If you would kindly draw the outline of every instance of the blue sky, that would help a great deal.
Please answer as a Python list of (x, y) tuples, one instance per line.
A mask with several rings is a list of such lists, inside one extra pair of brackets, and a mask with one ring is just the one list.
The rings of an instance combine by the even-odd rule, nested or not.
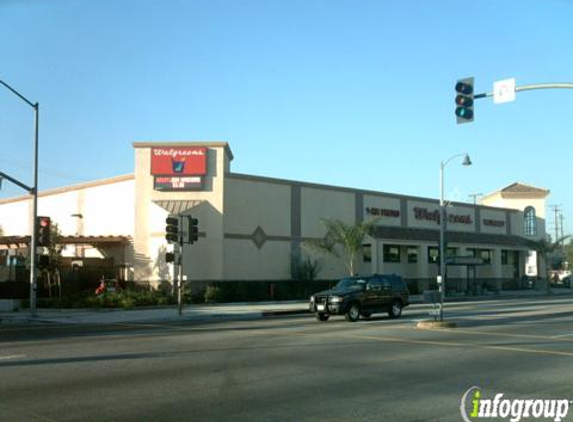
[[(130, 173), (134, 167), (133, 141), (228, 141), (235, 156), (231, 169), (235, 172), (438, 198), (440, 161), (467, 151), (475, 165), (465, 168), (453, 160), (445, 169), (447, 198), (470, 202), (470, 193), (488, 193), (517, 181), (551, 189), (548, 204), (562, 206), (566, 234), (573, 231), (573, 199), (571, 195), (573, 90), (521, 91), (514, 103), (494, 105), (491, 99), (477, 100), (473, 124), (456, 125), (454, 113), (454, 84), (459, 77), (475, 76), (477, 92), (490, 92), (495, 81), (515, 76), (518, 85), (546, 82), (573, 82), (573, 57), (571, 53), (573, 0), (483, 0), (479, 1), (439, 0), (61, 0), (0, 0), (0, 78), (40, 105), (40, 189), (46, 189)], [(0, 86), (0, 170), (31, 184), (33, 109)], [(0, 198), (24, 193), (5, 183)], [(548, 231), (553, 230), (553, 216), (549, 212)]]

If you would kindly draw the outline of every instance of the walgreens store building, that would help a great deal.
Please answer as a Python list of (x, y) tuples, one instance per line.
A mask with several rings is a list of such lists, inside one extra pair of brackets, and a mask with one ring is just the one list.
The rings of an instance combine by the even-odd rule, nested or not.
[[(297, 265), (308, 258), (322, 260), (318, 279), (336, 279), (347, 273), (341, 261), (314, 253), (304, 246), (306, 239), (322, 239), (328, 234), (320, 219), (338, 219), (351, 224), (375, 218), (377, 224), (373, 235), (365, 239), (356, 267), (361, 274), (394, 273), (404, 276), (413, 292), (433, 288), (438, 273), (439, 203), (436, 199), (239, 174), (231, 172), (232, 153), (228, 143), (134, 143), (135, 174), (40, 192), (38, 215), (49, 216), (60, 229), (65, 247), (61, 253), (78, 263), (90, 263), (102, 258), (112, 262), (119, 278), (156, 286), (174, 281), (174, 266), (165, 262), (165, 254), (175, 248), (165, 240), (165, 218), (171, 214), (186, 216), (191, 215), (199, 221), (199, 240), (193, 244), (185, 244), (182, 249), (182, 273), (190, 281), (234, 281), (239, 280), (282, 281), (293, 280)], [(481, 198), (481, 204), (453, 203), (447, 208), (447, 268), (449, 293), (520, 288), (524, 276), (544, 274), (544, 262), (533, 252), (534, 244), (545, 236), (545, 200), (550, 191), (524, 184), (515, 183)], [(30, 197), (0, 200), (0, 282), (7, 277), (13, 257), (27, 253), (30, 230)]]

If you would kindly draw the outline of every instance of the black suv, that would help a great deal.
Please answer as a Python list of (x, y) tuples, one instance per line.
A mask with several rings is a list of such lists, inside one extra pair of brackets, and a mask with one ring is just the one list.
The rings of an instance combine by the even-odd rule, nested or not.
[(403, 308), (409, 305), (409, 292), (406, 285), (398, 275), (376, 275), (363, 277), (359, 276), (344, 278), (339, 281), (334, 288), (314, 294), (310, 299), (309, 310), (314, 313), (319, 321), (327, 321), (331, 315), (345, 315), (347, 321), (354, 322), (358, 320), (360, 316), (367, 318), (373, 313), (382, 312), (387, 312), (391, 318), (399, 318)]

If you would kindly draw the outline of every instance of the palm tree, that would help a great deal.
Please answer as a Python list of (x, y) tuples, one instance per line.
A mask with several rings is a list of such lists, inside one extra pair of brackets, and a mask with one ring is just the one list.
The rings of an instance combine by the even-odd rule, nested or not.
[[(571, 236), (567, 235), (560, 238), (553, 242), (547, 238), (543, 238), (537, 241), (533, 242), (532, 247), (538, 254), (537, 257), (537, 268), (540, 268), (540, 258), (543, 258), (545, 265), (547, 274), (547, 264), (549, 255), (553, 253), (560, 248), (563, 242)], [(550, 284), (548, 279), (547, 282), (547, 290), (550, 291)]]
[(371, 235), (375, 226), (375, 220), (366, 221), (351, 225), (340, 220), (332, 219), (320, 219), (321, 223), (325, 225), (327, 232), (326, 237), (322, 239), (309, 240), (304, 243), (311, 248), (343, 260), (346, 268), (350, 275), (355, 275), (355, 261), (357, 256), (361, 250), (364, 239), (366, 235)]

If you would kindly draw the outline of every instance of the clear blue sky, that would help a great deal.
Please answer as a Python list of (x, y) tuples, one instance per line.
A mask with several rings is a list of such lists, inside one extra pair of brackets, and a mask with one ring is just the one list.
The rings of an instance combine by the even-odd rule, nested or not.
[[(559, 204), (564, 212), (566, 234), (573, 231), (572, 169), (573, 165), (573, 89), (519, 92), (515, 103), (494, 105), (490, 98), (476, 101), (475, 122), (456, 126), (454, 112), (454, 82), (460, 77), (475, 76), (477, 92), (490, 92), (494, 81), (515, 76), (518, 85), (545, 82), (573, 82), (573, 1), (561, 0), (433, 0), (19, 0), (0, 0), (0, 78), (40, 105), (40, 189), (46, 189), (130, 173), (134, 166), (133, 141), (186, 141), (209, 140), (229, 142), (235, 156), (232, 168), (235, 172), (438, 198), (440, 161), (467, 151), (475, 164), (467, 168), (452, 160), (445, 170), (448, 199), (471, 202), (470, 193), (487, 193), (517, 181), (551, 189), (548, 204)], [(0, 86), (0, 170), (31, 184), (33, 110)], [(5, 183), (0, 198), (24, 193)], [(553, 218), (550, 212), (547, 230), (552, 231)]]

